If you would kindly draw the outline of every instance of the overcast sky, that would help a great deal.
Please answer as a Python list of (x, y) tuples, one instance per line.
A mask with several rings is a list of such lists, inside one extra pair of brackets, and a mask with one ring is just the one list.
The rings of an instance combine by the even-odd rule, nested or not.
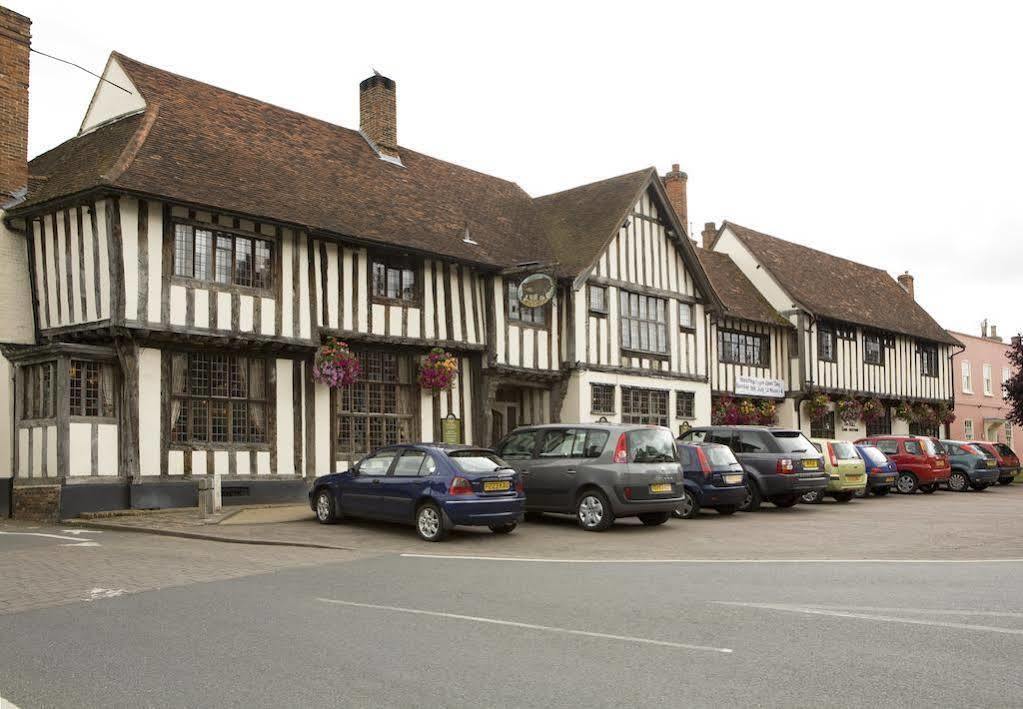
[[(777, 2), (555, 3), (414, 2), (336, 3), (310, 2), (64, 2), (2, 0), (33, 19), (33, 46), (99, 72), (114, 49), (145, 62), (355, 129), (358, 123), (358, 82), (376, 68), (398, 82), (399, 143), (422, 152), (515, 181), (535, 196), (653, 165), (663, 174), (676, 161), (689, 175), (690, 221), (698, 234), (704, 222), (724, 219), (897, 273), (908, 270), (916, 277), (917, 298), (944, 327), (976, 334), (985, 316), (1006, 334), (1023, 329), (1023, 213), (1023, 92), (1021, 88), (1023, 6), (982, 2), (781, 3)], [(30, 155), (39, 153), (76, 134), (96, 81), (80, 70), (32, 55)]]

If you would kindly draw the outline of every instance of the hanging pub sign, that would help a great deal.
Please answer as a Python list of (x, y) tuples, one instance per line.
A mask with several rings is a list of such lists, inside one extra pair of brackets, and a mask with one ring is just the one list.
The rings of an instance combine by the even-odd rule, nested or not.
[(537, 273), (524, 278), (519, 284), (517, 291), (519, 303), (525, 308), (538, 308), (544, 306), (552, 300), (555, 292), (555, 282), (548, 274)]
[(442, 437), (442, 442), (446, 444), (457, 444), (461, 443), (462, 436), (461, 429), (461, 420), (453, 414), (449, 414), (441, 421)]

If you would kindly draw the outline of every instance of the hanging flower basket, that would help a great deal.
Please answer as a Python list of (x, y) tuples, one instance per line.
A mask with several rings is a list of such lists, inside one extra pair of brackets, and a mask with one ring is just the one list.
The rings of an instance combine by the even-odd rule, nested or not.
[(912, 423), (915, 423), (915, 414), (912, 406), (907, 401), (900, 401), (896, 407), (895, 412), (895, 416), (897, 419)]
[(457, 377), (458, 364), (455, 357), (441, 348), (433, 348), (427, 356), (420, 369), (418, 379), (419, 386), (423, 389), (435, 392), (450, 390)]
[(736, 402), (732, 396), (723, 396), (716, 399), (713, 404), (711, 419), (713, 425), (725, 425), (737, 423), (738, 413)]
[(330, 338), (318, 350), (315, 357), (312, 373), (314, 381), (324, 384), (331, 388), (342, 388), (350, 386), (357, 381), (361, 373), (361, 366), (357, 358), (349, 349), (347, 344), (334, 338)]
[(946, 425), (950, 425), (955, 422), (956, 416), (952, 408), (948, 403), (943, 402), (935, 406), (935, 412), (939, 422)]
[(810, 397), (806, 402), (806, 409), (809, 419), (814, 422), (820, 422), (824, 420), (830, 412), (829, 406), (831, 402), (829, 397), (825, 394), (819, 393)]
[(939, 422), (939, 418), (937, 413), (934, 408), (927, 404), (920, 403), (913, 407), (914, 422), (923, 427), (928, 428), (932, 428), (937, 426)]
[(738, 423), (742, 425), (746, 425), (756, 422), (758, 415), (758, 409), (756, 404), (750, 399), (742, 399), (739, 404), (738, 409), (740, 420)]
[(844, 425), (852, 427), (857, 425), (861, 419), (863, 408), (861, 402), (851, 397), (843, 397), (836, 402), (835, 408), (839, 418)]
[(777, 421), (777, 406), (775, 402), (769, 399), (762, 399), (758, 405), (757, 422), (761, 425), (774, 425)]
[(867, 424), (873, 423), (883, 418), (885, 414), (886, 406), (877, 398), (870, 398), (863, 401), (860, 415), (863, 422)]

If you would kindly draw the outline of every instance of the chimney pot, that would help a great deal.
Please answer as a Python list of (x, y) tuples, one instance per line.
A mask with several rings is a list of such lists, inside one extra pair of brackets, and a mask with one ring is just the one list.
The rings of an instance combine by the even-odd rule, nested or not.
[(983, 338), (988, 338), (988, 320), (985, 318), (981, 323), (981, 334)]
[(994, 323), (990, 327), (990, 338), (996, 340), (1001, 341), (1001, 339), (997, 333), (997, 327)]
[(4, 106), (0, 113), (0, 208), (12, 197), (18, 197), (28, 185), (27, 146), (28, 138), (30, 30), (31, 19), (0, 6), (0, 105)]
[(914, 278), (907, 270), (904, 274), (899, 275), (897, 279), (899, 283), (910, 296), (915, 299)]
[(704, 249), (710, 250), (717, 233), (717, 229), (714, 222), (706, 222), (702, 234), (702, 244)]
[(687, 174), (680, 170), (679, 163), (673, 163), (671, 171), (664, 175), (662, 180), (669, 202), (676, 213), (685, 230), (689, 231), (687, 200)]
[(396, 111), (396, 83), (391, 79), (376, 73), (360, 83), (360, 130), (376, 147), (381, 154), (393, 158), (398, 158)]

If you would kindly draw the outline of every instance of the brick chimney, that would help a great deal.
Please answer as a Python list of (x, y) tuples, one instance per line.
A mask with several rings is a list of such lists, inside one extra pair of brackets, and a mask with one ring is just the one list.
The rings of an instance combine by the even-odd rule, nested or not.
[(687, 201), (687, 174), (681, 171), (678, 163), (672, 165), (672, 170), (663, 176), (662, 181), (670, 203), (675, 211), (684, 229), (689, 231)]
[(988, 320), (985, 318), (981, 323), (981, 334), (982, 338), (988, 338)]
[(27, 151), (28, 133), (30, 20), (26, 17), (0, 6), (0, 207), (22, 193), (28, 181)]
[(710, 250), (717, 233), (717, 228), (714, 222), (706, 222), (702, 232), (702, 247), (705, 249)]
[(914, 278), (907, 270), (905, 273), (898, 276), (897, 278), (898, 282), (911, 297), (915, 299), (914, 284)]
[(1002, 338), (998, 335), (997, 330), (997, 325), (991, 323), (990, 328), (990, 339), (1000, 342), (1002, 341)]
[(383, 156), (398, 158), (396, 114), (396, 85), (394, 81), (377, 73), (360, 82), (360, 130), (377, 148)]

